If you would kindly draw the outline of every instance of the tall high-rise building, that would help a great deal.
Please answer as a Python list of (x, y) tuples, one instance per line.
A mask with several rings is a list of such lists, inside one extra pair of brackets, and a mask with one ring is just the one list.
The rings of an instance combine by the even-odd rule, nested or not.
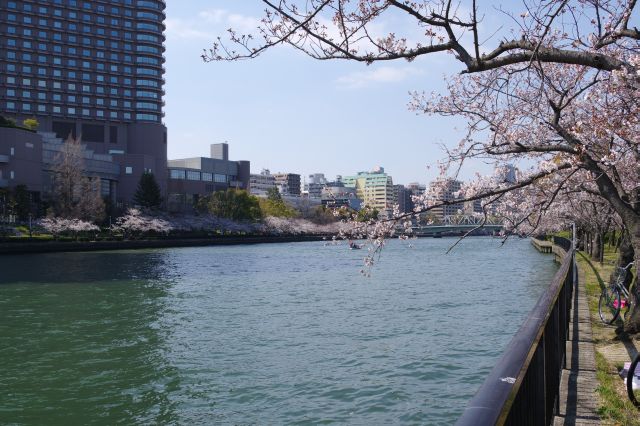
[(167, 132), (163, 121), (165, 0), (97, 0), (91, 1), (69, 0), (0, 0), (0, 115), (22, 122), (26, 118), (35, 117), (39, 123), (38, 131), (49, 138), (65, 139), (70, 135), (80, 138), (93, 153), (110, 157), (118, 165), (117, 200), (131, 201), (141, 175), (146, 171), (153, 171), (164, 192), (167, 182)]

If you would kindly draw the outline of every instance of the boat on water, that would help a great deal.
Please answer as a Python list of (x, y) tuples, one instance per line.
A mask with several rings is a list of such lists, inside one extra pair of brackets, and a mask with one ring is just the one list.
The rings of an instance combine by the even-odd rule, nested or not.
[(353, 250), (360, 249), (363, 247), (352, 241), (349, 241), (349, 249)]

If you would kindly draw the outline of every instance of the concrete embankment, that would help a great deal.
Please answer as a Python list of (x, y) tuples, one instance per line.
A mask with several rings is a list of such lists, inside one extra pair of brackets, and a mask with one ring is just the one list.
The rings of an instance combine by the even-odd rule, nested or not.
[(292, 235), (290, 236), (232, 236), (205, 238), (166, 239), (146, 240), (100, 241), (41, 241), (35, 240), (4, 242), (0, 243), (0, 255), (64, 252), (97, 251), (143, 249), (179, 247), (191, 247), (225, 245), (280, 243), (314, 241), (332, 238), (330, 236), (314, 235)]

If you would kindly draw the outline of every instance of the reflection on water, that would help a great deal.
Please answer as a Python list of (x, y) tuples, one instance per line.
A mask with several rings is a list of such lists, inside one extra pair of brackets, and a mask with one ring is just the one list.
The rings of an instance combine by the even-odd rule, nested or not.
[(451, 424), (459, 415), (557, 268), (550, 259), (535, 252), (526, 241), (515, 241), (503, 248), (489, 237), (466, 240), (452, 255), (444, 254), (451, 240), (417, 240), (412, 249), (402, 242), (391, 242), (370, 280), (358, 275), (363, 255), (346, 247), (307, 243), (95, 253), (54, 254), (0, 258), (0, 358), (3, 362), (0, 379), (0, 418), (4, 422), (33, 424), (196, 423), (265, 424), (330, 422), (364, 424)]
[(28, 424), (151, 423), (168, 423), (177, 420), (175, 405), (168, 396), (179, 387), (176, 369), (165, 360), (166, 342), (171, 330), (162, 326), (162, 317), (167, 313), (167, 252), (146, 253), (74, 254), (52, 254), (1, 259), (3, 272), (0, 281), (0, 357), (3, 363), (3, 371), (0, 375), (0, 420)]

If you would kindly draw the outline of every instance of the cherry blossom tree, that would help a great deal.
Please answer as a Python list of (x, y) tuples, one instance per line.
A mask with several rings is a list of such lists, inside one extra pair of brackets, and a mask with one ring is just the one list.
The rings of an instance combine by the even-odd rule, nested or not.
[[(458, 145), (447, 151), (447, 158), (441, 165), (442, 173), (455, 173), (464, 162), (472, 158), (493, 161), (499, 164), (514, 163), (534, 164), (533, 168), (520, 172), (516, 182), (502, 182), (480, 178), (463, 189), (464, 200), (482, 200), (486, 215), (490, 209), (498, 209), (506, 217), (513, 216), (508, 226), (514, 229), (541, 226), (547, 213), (560, 204), (568, 203), (568, 196), (582, 192), (601, 199), (628, 231), (636, 262), (640, 262), (640, 32), (633, 24), (639, 13), (636, 0), (521, 0), (507, 10), (482, 11), (476, 1), (420, 0), (263, 0), (266, 10), (261, 25), (254, 34), (240, 34), (231, 29), (226, 40), (219, 38), (202, 55), (205, 61), (253, 59), (274, 46), (286, 44), (316, 59), (342, 59), (366, 63), (414, 59), (443, 52), (453, 55), (460, 65), (459, 73), (449, 76), (445, 93), (413, 92), (410, 109), (430, 115), (463, 117), (468, 126)], [(395, 233), (398, 226), (378, 221), (366, 224), (360, 231), (381, 246), (382, 236)], [(640, 332), (640, 309), (634, 296), (631, 314), (625, 324), (626, 332)], [(382, 34), (380, 30), (387, 19), (402, 16), (414, 24)], [(500, 13), (506, 27), (499, 31), (481, 24), (486, 13)], [(421, 199), (413, 214), (418, 214), (451, 202), (439, 200)], [(407, 215), (395, 215), (395, 221), (404, 220)]]
[(321, 224), (316, 224), (309, 220), (300, 218), (289, 218), (269, 216), (263, 220), (263, 231), (270, 234), (281, 235), (325, 235), (336, 234), (340, 231), (340, 227), (339, 223)]
[(71, 233), (77, 237), (80, 233), (99, 232), (100, 228), (94, 224), (89, 222), (83, 221), (79, 219), (71, 219), (56, 217), (48, 217), (39, 221), (39, 225), (48, 232), (52, 234), (56, 239), (60, 234)]
[(121, 232), (126, 239), (134, 235), (139, 235), (152, 232), (160, 234), (166, 234), (173, 230), (173, 226), (168, 221), (158, 218), (145, 215), (138, 209), (130, 208), (125, 215), (118, 218), (115, 224), (112, 225), (112, 231), (117, 232)]
[(53, 192), (52, 197), (55, 215), (67, 218), (78, 218), (88, 221), (102, 221), (105, 216), (105, 205), (100, 192), (100, 178), (92, 178), (85, 175), (86, 169), (84, 150), (80, 138), (75, 138), (70, 135), (54, 158), (52, 169)]

